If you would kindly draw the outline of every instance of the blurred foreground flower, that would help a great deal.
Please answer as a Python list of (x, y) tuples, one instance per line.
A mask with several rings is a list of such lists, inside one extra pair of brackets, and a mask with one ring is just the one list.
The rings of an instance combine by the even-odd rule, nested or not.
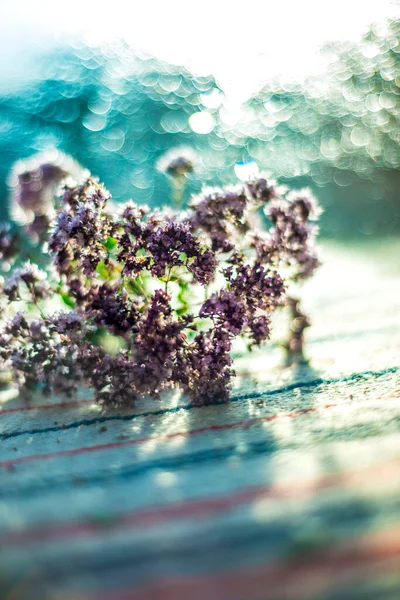
[(10, 201), (10, 213), (13, 220), (21, 225), (25, 226), (27, 232), (36, 237), (47, 231), (51, 219), (55, 214), (54, 199), (58, 188), (62, 182), (71, 178), (77, 182), (83, 179), (89, 173), (80, 167), (76, 161), (58, 151), (51, 151), (35, 155), (27, 160), (19, 161), (15, 164), (10, 176), (9, 184), (12, 190)]
[(172, 197), (175, 202), (183, 202), (183, 196), (186, 180), (186, 176), (192, 173), (200, 163), (199, 158), (195, 152), (189, 147), (182, 146), (170, 150), (160, 157), (156, 165), (157, 169), (169, 177), (173, 192)]

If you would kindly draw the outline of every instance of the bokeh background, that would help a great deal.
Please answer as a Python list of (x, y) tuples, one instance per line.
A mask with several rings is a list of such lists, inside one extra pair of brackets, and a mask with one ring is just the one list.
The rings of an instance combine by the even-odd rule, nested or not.
[(233, 182), (254, 165), (292, 187), (311, 186), (325, 209), (321, 224), (321, 236), (340, 239), (394, 236), (400, 232), (400, 6), (396, 1), (339, 0), (330, 4), (315, 1), (269, 3), (251, 0), (242, 5), (223, 2), (192, 3), (179, 1), (138, 3), (116, 0), (112, 3), (71, 0), (67, 3), (19, 0), (4, 3), (0, 31), (1, 62), (0, 72), (0, 219), (7, 219), (10, 173), (14, 163), (53, 148), (67, 153), (102, 179), (117, 201), (130, 198), (155, 206), (171, 201), (167, 178), (154, 167), (167, 149), (185, 146), (195, 149), (201, 160), (196, 172), (187, 182), (186, 197), (205, 183), (216, 185)]

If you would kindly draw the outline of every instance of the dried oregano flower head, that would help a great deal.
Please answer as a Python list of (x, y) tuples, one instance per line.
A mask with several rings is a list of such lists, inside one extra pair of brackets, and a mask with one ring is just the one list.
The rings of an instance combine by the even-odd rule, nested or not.
[[(154, 210), (129, 202), (117, 210), (109, 210), (110, 193), (95, 178), (88, 178), (79, 185), (66, 186), (59, 203), (61, 208), (52, 223), (48, 246), (53, 268), (48, 267), (47, 277), (31, 263), (21, 265), (3, 278), (2, 291), (9, 301), (1, 321), (0, 340), (0, 368), (11, 370), (17, 387), (39, 386), (47, 393), (74, 394), (79, 386), (86, 385), (95, 391), (96, 399), (103, 404), (131, 403), (137, 398), (147, 396), (158, 397), (163, 390), (177, 387), (189, 396), (195, 405), (228, 400), (233, 375), (231, 352), (235, 339), (244, 337), (250, 348), (262, 344), (271, 334), (271, 316), (276, 309), (288, 305), (293, 313), (292, 336), (285, 348), (303, 357), (303, 330), (309, 324), (295, 300), (287, 295), (290, 283), (310, 276), (318, 265), (314, 241), (319, 210), (308, 190), (285, 194), (273, 181), (261, 176), (250, 181), (226, 188), (207, 188), (191, 200), (186, 211)], [(12, 240), (5, 230), (0, 239), (2, 255), (6, 256)]]
[(15, 257), (19, 250), (19, 239), (17, 231), (8, 223), (0, 223), (0, 261), (7, 264)]
[(26, 160), (17, 161), (13, 167), (9, 178), (10, 196), (10, 213), (14, 221), (24, 226), (26, 232), (31, 236), (38, 237), (48, 229), (50, 220), (54, 215), (54, 204), (55, 194), (60, 183), (69, 178), (80, 179), (89, 175), (87, 171), (81, 168), (79, 164), (70, 157), (56, 150), (36, 154)]
[(190, 147), (180, 146), (169, 150), (158, 159), (156, 166), (157, 170), (166, 175), (171, 186), (172, 196), (172, 200), (177, 203), (182, 203), (184, 199), (184, 192), (188, 177), (200, 166), (200, 158)]
[(184, 146), (180, 146), (172, 149), (163, 154), (158, 161), (156, 166), (159, 171), (174, 178), (179, 178), (194, 171), (199, 162), (199, 158), (192, 148)]

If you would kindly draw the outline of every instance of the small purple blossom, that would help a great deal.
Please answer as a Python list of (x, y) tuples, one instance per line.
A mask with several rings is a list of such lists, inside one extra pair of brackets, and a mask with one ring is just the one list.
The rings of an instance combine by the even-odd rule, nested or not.
[[(46, 298), (50, 292), (50, 287), (47, 278), (47, 274), (38, 268), (37, 265), (28, 262), (19, 268), (15, 269), (7, 279), (3, 287), (3, 293), (8, 297), (9, 301), (22, 300), (27, 300), (35, 303)], [(27, 293), (27, 297), (25, 297), (21, 287), (24, 287)]]
[(136, 238), (140, 238), (142, 236), (144, 229), (143, 219), (151, 210), (147, 207), (141, 207), (137, 205), (132, 202), (128, 202), (125, 207), (122, 213), (122, 218), (124, 222), (124, 229), (125, 233), (130, 234)]
[(251, 339), (253, 344), (259, 346), (270, 337), (271, 329), (271, 322), (269, 317), (265, 315), (252, 316), (249, 320), (248, 325)]
[(194, 276), (195, 280), (202, 285), (207, 285), (211, 283), (214, 279), (218, 263), (215, 254), (210, 250), (205, 250), (205, 251), (196, 255), (193, 260), (188, 265), (188, 269)]
[(213, 294), (202, 306), (199, 313), (199, 317), (204, 317), (217, 318), (222, 324), (226, 330), (235, 336), (240, 334), (246, 322), (246, 310), (245, 306), (236, 296), (232, 291), (226, 290), (222, 290), (217, 294)]
[(230, 284), (230, 288), (238, 298), (242, 298), (248, 307), (253, 309), (257, 308), (266, 310), (272, 308), (280, 303), (285, 291), (283, 280), (278, 273), (267, 270), (262, 264), (256, 263), (253, 265), (241, 265), (236, 270), (236, 274), (234, 277), (231, 269), (226, 271), (227, 277)]
[(194, 171), (195, 167), (199, 160), (195, 152), (191, 148), (185, 147), (178, 147), (167, 152), (159, 159), (156, 166), (158, 170), (174, 178), (179, 178)]
[(305, 188), (305, 189), (293, 191), (287, 194), (287, 199), (290, 203), (292, 212), (298, 216), (299, 220), (304, 222), (309, 221), (314, 221), (318, 219), (322, 212), (315, 198), (312, 194), (309, 189)]
[(193, 404), (198, 405), (208, 404), (217, 401), (226, 403), (229, 399), (229, 394), (231, 386), (231, 382), (234, 372), (231, 367), (232, 361), (230, 354), (232, 337), (226, 329), (217, 327), (206, 332), (200, 332), (194, 340), (186, 357), (181, 376), (182, 387), (190, 396)]
[(199, 195), (194, 198), (190, 205), (190, 213), (189, 222), (194, 230), (199, 229), (203, 231), (209, 236), (211, 243), (212, 251), (229, 252), (235, 248), (235, 237), (239, 233), (243, 235), (250, 227), (246, 217), (246, 211), (248, 204), (248, 198), (244, 187), (240, 185), (224, 189), (214, 188), (207, 188)]
[(272, 181), (268, 181), (265, 177), (260, 176), (260, 177), (249, 179), (246, 183), (246, 187), (248, 194), (252, 200), (265, 204), (271, 200), (278, 197), (278, 190), (276, 182)]
[(121, 249), (118, 255), (118, 260), (124, 264), (123, 272), (132, 276), (136, 276), (145, 269), (149, 270), (154, 277), (161, 278), (167, 276), (174, 267), (185, 267), (193, 275), (195, 280), (203, 285), (210, 283), (214, 276), (217, 264), (216, 258), (211, 250), (205, 250), (198, 236), (195, 236), (189, 223), (170, 218), (159, 213), (152, 213), (144, 211), (133, 205), (129, 205), (122, 215), (124, 232), (119, 238), (119, 245)]
[(57, 190), (61, 183), (68, 178), (79, 180), (87, 174), (72, 158), (57, 151), (36, 154), (25, 161), (19, 161), (14, 165), (10, 178), (11, 195), (10, 202), (10, 210), (13, 220), (23, 225), (28, 234), (38, 238), (46, 234), (51, 220), (54, 216), (56, 202), (55, 198)]
[(12, 228), (10, 224), (6, 223), (0, 223), (0, 261), (8, 262), (13, 259), (17, 254), (19, 249), (20, 243), (19, 237), (16, 231)]
[(55, 254), (55, 263), (60, 273), (66, 273), (73, 268), (72, 262), (78, 260), (83, 271), (87, 275), (93, 275), (100, 261), (107, 258), (107, 251), (104, 245), (108, 237), (114, 232), (110, 219), (102, 212), (105, 208), (110, 195), (106, 189), (94, 179), (89, 179), (81, 186), (72, 190), (67, 188), (64, 194), (65, 198), (64, 203), (67, 207), (58, 214), (49, 242), (49, 250)]
[(138, 301), (130, 299), (127, 291), (123, 289), (119, 283), (110, 283), (106, 282), (99, 286), (93, 286), (86, 300), (86, 312), (88, 316), (93, 319), (96, 324), (106, 326), (111, 333), (117, 335), (122, 335), (136, 330), (139, 317), (139, 310)]
[(197, 254), (199, 246), (198, 240), (192, 235), (188, 224), (171, 221), (167, 221), (149, 233), (146, 246), (153, 259), (153, 263), (151, 267), (152, 274), (158, 277), (163, 277), (168, 269), (185, 264), (188, 258), (193, 258)]
[(311, 276), (319, 264), (315, 249), (315, 239), (318, 229), (313, 220), (317, 219), (321, 211), (311, 193), (306, 189), (299, 192), (291, 192), (287, 197), (272, 201), (265, 208), (265, 213), (272, 223), (269, 239), (262, 245), (257, 237), (253, 239), (253, 243), (256, 248), (259, 257), (262, 262), (267, 256), (272, 257), (275, 262), (281, 262), (294, 267), (294, 279), (303, 279)]

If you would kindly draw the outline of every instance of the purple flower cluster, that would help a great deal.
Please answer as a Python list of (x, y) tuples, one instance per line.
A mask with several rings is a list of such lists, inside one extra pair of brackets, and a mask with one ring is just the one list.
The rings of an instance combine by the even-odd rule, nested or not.
[(235, 246), (235, 237), (239, 234), (245, 234), (250, 228), (247, 218), (248, 197), (244, 186), (236, 186), (224, 189), (214, 188), (207, 188), (198, 196), (193, 199), (190, 205), (190, 213), (189, 222), (194, 230), (200, 230), (209, 235), (212, 250), (216, 252), (230, 252), (234, 250)]
[(192, 173), (198, 160), (198, 158), (194, 151), (190, 148), (184, 147), (178, 147), (167, 152), (160, 158), (157, 164), (158, 170), (174, 178), (180, 178), (187, 174)]
[(19, 238), (17, 232), (7, 223), (0, 223), (0, 263), (3, 262), (7, 263), (13, 260), (16, 255), (17, 255), (19, 247)]
[(68, 176), (78, 180), (87, 174), (72, 158), (56, 151), (36, 155), (25, 161), (16, 162), (11, 174), (10, 181), (12, 192), (10, 200), (10, 210), (13, 220), (24, 226), (26, 232), (35, 238), (41, 238), (47, 231), (51, 220), (54, 216), (55, 206), (55, 195), (58, 187)]
[[(279, 304), (284, 293), (284, 286), (283, 281), (278, 273), (269, 271), (261, 264), (256, 262), (253, 264), (241, 264), (233, 268), (229, 267), (225, 271), (227, 279), (230, 284), (230, 288), (238, 298), (242, 298), (249, 310), (258, 308), (264, 310), (271, 310), (275, 306)], [(236, 276), (232, 275), (234, 270), (236, 270)]]
[(123, 288), (120, 283), (105, 282), (99, 285), (93, 285), (90, 291), (85, 296), (85, 310), (88, 317), (98, 326), (103, 326), (107, 328), (112, 335), (124, 335), (129, 332), (134, 332), (139, 318), (140, 301), (137, 299), (131, 299), (126, 289)]
[[(57, 274), (51, 286), (43, 272), (30, 262), (18, 267), (5, 280), (1, 290), (9, 303), (26, 302), (33, 310), (15, 314), (15, 309), (0, 324), (0, 367), (12, 369), (16, 385), (28, 387), (39, 385), (47, 392), (71, 394), (82, 384), (95, 389), (97, 400), (103, 404), (131, 403), (138, 397), (158, 397), (162, 391), (177, 386), (197, 404), (228, 400), (233, 375), (231, 352), (233, 342), (239, 335), (248, 340), (250, 348), (267, 340), (271, 331), (271, 316), (276, 308), (288, 305), (292, 316), (291, 337), (287, 345), (288, 352), (302, 353), (303, 330), (309, 324), (296, 302), (285, 294), (291, 280), (309, 276), (318, 264), (314, 248), (315, 225), (318, 209), (310, 195), (302, 191), (285, 196), (276, 185), (261, 177), (233, 187), (205, 190), (191, 201), (186, 212), (154, 211), (128, 202), (121, 210), (109, 210), (110, 193), (92, 177), (75, 187), (66, 186), (62, 198), (62, 208), (53, 222), (48, 246)], [(50, 297), (69, 306), (71, 311), (47, 315), (45, 299)], [(0, 251), (5, 257), (13, 242), (6, 230), (0, 230)], [(281, 276), (281, 268), (286, 269), (285, 277)], [(177, 172), (184, 166), (174, 165)]]
[(132, 276), (138, 276), (144, 269), (148, 269), (154, 277), (161, 278), (165, 276), (175, 267), (183, 267), (193, 274), (195, 280), (203, 285), (210, 283), (214, 277), (217, 265), (217, 261), (213, 252), (205, 248), (198, 236), (194, 235), (191, 226), (187, 223), (157, 212), (153, 214), (130, 203), (122, 215), (122, 222), (123, 234), (117, 237), (122, 249), (118, 256), (118, 260), (123, 264), (123, 272)]
[(291, 192), (284, 198), (278, 199), (268, 204), (264, 209), (273, 226), (270, 232), (270, 237), (266, 244), (259, 244), (258, 250), (260, 257), (268, 255), (268, 245), (270, 255), (283, 262), (294, 267), (295, 271), (292, 277), (299, 279), (310, 277), (319, 265), (315, 245), (315, 236), (318, 230), (314, 221), (319, 217), (320, 212), (313, 197), (307, 189), (296, 192)]
[(232, 343), (232, 337), (226, 329), (217, 326), (205, 332), (201, 331), (195, 338), (186, 354), (182, 372), (179, 381), (182, 388), (191, 398), (193, 404), (198, 405), (208, 404), (216, 401), (225, 402), (229, 400), (229, 394), (232, 378), (235, 374), (231, 367), (232, 359), (230, 354)]
[(216, 323), (220, 324), (230, 334), (234, 336), (241, 335), (246, 327), (253, 344), (258, 345), (269, 337), (270, 329), (270, 319), (269, 315), (282, 301), (285, 291), (284, 284), (281, 278), (277, 273), (266, 270), (262, 265), (255, 263), (254, 265), (240, 264), (235, 267), (229, 266), (224, 271), (230, 289), (223, 289), (218, 293), (213, 294), (202, 306), (199, 315), (203, 317), (209, 317)]
[(277, 198), (279, 194), (279, 190), (275, 182), (269, 180), (265, 177), (262, 176), (257, 178), (253, 178), (247, 181), (246, 184), (247, 191), (251, 198), (255, 201), (265, 204), (273, 199)]
[(222, 288), (218, 293), (213, 294), (209, 299), (204, 302), (199, 313), (200, 317), (210, 317), (214, 322), (218, 322), (223, 324), (227, 331), (233, 335), (240, 335), (246, 322), (246, 309), (244, 303), (238, 299), (234, 292)]
[[(28, 262), (21, 267), (14, 269), (3, 285), (2, 290), (3, 294), (7, 297), (9, 301), (24, 300), (35, 303), (48, 297), (50, 293), (50, 286), (47, 280), (47, 276), (45, 272), (40, 270), (36, 265)], [(26, 295), (24, 298), (24, 291), (20, 288), (25, 288)]]
[(57, 216), (55, 226), (49, 241), (49, 250), (55, 254), (55, 264), (60, 273), (67, 274), (71, 271), (71, 265), (74, 261), (78, 260), (85, 275), (93, 275), (99, 263), (107, 257), (107, 249), (104, 244), (113, 232), (112, 222), (103, 211), (110, 196), (106, 189), (94, 179), (90, 179), (77, 188), (66, 188), (63, 199), (64, 208)]
[(216, 262), (215, 258), (211, 252), (207, 250), (202, 251), (202, 248), (198, 238), (193, 235), (189, 224), (169, 220), (159, 225), (150, 232), (147, 239), (147, 247), (152, 259), (151, 272), (155, 277), (163, 277), (166, 271), (179, 266), (186, 265), (189, 271), (193, 273), (195, 279), (205, 284), (210, 283), (214, 276), (216, 267)]
[(13, 318), (4, 322), (0, 336), (0, 358), (3, 368), (11, 368), (16, 384), (29, 390), (39, 385), (44, 394), (58, 393), (70, 396), (75, 393), (77, 388), (85, 379), (81, 364), (80, 357), (84, 350), (83, 338), (85, 329), (81, 317), (72, 313), (59, 313), (46, 318), (28, 320), (24, 314), (18, 313)]

